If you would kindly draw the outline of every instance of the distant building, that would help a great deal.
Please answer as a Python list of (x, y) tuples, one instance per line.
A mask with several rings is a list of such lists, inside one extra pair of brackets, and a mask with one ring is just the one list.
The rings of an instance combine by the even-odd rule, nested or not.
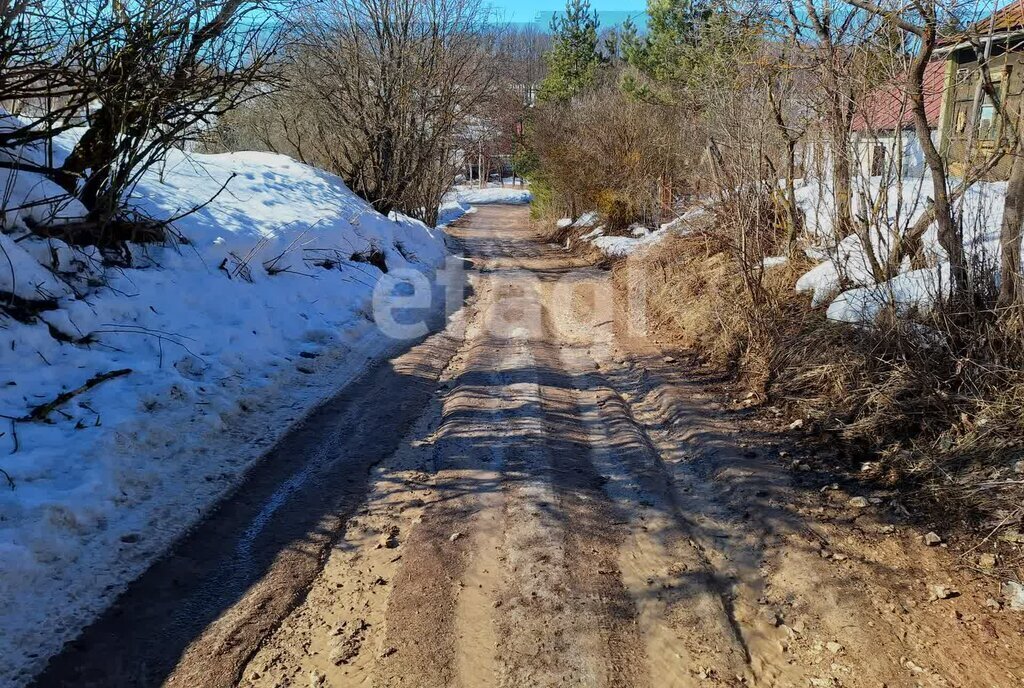
[[(895, 176), (897, 164), (902, 177), (917, 177), (923, 175), (926, 168), (923, 151), (916, 133), (910, 99), (902, 82), (871, 91), (859, 104), (852, 123), (855, 165), (861, 177)], [(938, 144), (941, 136), (940, 128), (945, 88), (946, 65), (942, 60), (929, 63), (924, 76), (924, 90), (926, 115), (933, 139)]]

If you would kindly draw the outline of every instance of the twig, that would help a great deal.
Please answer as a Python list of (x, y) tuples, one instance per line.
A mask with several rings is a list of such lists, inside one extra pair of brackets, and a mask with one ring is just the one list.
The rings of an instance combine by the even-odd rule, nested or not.
[(185, 212), (172, 217), (163, 222), (169, 225), (197, 212), (210, 204), (220, 196), (224, 191), (232, 180), (238, 176), (238, 172), (232, 172), (228, 178), (221, 186), (214, 195), (202, 203), (192, 208)]
[(78, 388), (60, 394), (53, 400), (35, 407), (20, 421), (46, 421), (50, 413), (71, 399), (106, 381), (130, 374), (133, 369), (121, 369), (95, 375)]

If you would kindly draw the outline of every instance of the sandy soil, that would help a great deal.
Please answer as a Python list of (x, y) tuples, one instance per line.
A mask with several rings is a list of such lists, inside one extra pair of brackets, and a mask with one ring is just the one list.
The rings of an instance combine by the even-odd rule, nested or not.
[[(634, 331), (611, 290), (609, 275), (534, 239), (525, 208), (489, 205), (452, 228), (474, 265), (471, 299), (449, 326), (356, 384), (275, 449), (290, 469), (268, 469), (136, 584), (111, 611), (52, 663), (37, 685), (313, 686), (507, 687), (846, 686), (1024, 686), (1024, 613), (998, 607), (998, 583), (965, 568), (941, 546), (929, 547), (875, 495), (851, 495), (814, 471), (792, 470), (795, 447), (727, 409), (680, 352), (662, 351)], [(851, 505), (852, 497), (868, 497), (868, 506)]]

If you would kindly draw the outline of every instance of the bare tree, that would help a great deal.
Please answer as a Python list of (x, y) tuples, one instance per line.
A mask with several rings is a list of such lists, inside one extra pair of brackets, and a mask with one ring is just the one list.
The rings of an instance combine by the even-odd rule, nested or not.
[(775, 128), (782, 142), (784, 161), (781, 169), (783, 184), (781, 203), (783, 207), (782, 220), (785, 226), (787, 253), (792, 256), (796, 252), (797, 237), (803, 229), (803, 219), (796, 196), (795, 181), (797, 174), (797, 150), (807, 131), (805, 105), (799, 77), (804, 73), (799, 68), (799, 59), (783, 46), (773, 55), (769, 50), (762, 63), (765, 94)]
[(813, 73), (817, 75), (820, 113), (829, 141), (828, 151), (835, 210), (834, 226), (836, 237), (841, 238), (855, 232), (850, 146), (851, 128), (856, 102), (865, 83), (853, 74), (858, 62), (854, 59), (856, 49), (868, 36), (870, 28), (862, 13), (827, 2), (817, 3), (812, 0), (786, 0), (785, 15), (781, 16), (788, 40), (798, 45), (807, 59), (813, 66)]
[(981, 169), (969, 173), (957, 192), (950, 193), (947, 164), (932, 137), (927, 117), (924, 83), (925, 72), (940, 39), (940, 30), (950, 18), (943, 5), (935, 0), (919, 0), (907, 7), (888, 9), (868, 0), (848, 0), (849, 4), (881, 17), (893, 26), (916, 38), (916, 48), (907, 73), (905, 87), (911, 106), (916, 134), (932, 178), (932, 210), (909, 233), (903, 243), (917, 241), (930, 222), (935, 222), (939, 244), (946, 253), (950, 263), (950, 281), (954, 298), (962, 298), (968, 291), (968, 271), (967, 258), (963, 243), (963, 229), (954, 219), (952, 203), (974, 179), (981, 177)]
[[(90, 219), (103, 227), (117, 214), (126, 196), (144, 170), (163, 157), (171, 147), (184, 145), (217, 118), (260, 92), (275, 87), (274, 77), (268, 68), (281, 40), (274, 24), (280, 7), (268, 0), (133, 0), (113, 4), (67, 0), (66, 13), (69, 24), (80, 32), (71, 39), (94, 47), (72, 66), (75, 86), (96, 104), (86, 113), (87, 128), (54, 177), (69, 192), (77, 196), (90, 211)], [(102, 43), (95, 40), (97, 29), (105, 34)]]
[(1013, 156), (1004, 205), (1004, 211), (1000, 233), (1000, 289), (998, 299), (998, 305), (1003, 308), (1024, 304), (1024, 279), (1021, 274), (1022, 233), (1024, 233), (1024, 129), (1019, 104), (1017, 110), (1012, 113), (1011, 127), (1014, 135)]
[(385, 213), (397, 208), (433, 222), (440, 194), (425, 200), (417, 187), (440, 174), (448, 185), (454, 174), (455, 135), (491, 90), (496, 70), (493, 33), (487, 31), (488, 13), (478, 0), (332, 0), (308, 12), (300, 28), (300, 46), (294, 56), (298, 87), (291, 93), (300, 100), (310, 123), (302, 146), (303, 154), (342, 176), (352, 189)]
[(19, 153), (19, 147), (45, 141), (79, 124), (75, 117), (85, 105), (87, 96), (75, 81), (72, 65), (78, 63), (94, 49), (93, 44), (74, 40), (75, 36), (89, 29), (95, 44), (108, 39), (101, 27), (76, 25), (61, 2), (42, 0), (0, 0), (0, 104), (7, 113), (16, 115), (18, 119), (6, 118), (0, 133), (0, 148), (5, 154), (0, 164), (6, 167), (22, 167), (31, 166)]

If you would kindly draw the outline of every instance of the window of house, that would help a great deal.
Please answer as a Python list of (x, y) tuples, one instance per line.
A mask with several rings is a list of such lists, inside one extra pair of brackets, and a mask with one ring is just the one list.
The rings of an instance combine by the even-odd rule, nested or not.
[[(994, 100), (992, 96), (987, 92), (983, 94), (983, 99), (979, 113), (976, 132), (979, 140), (995, 140), (999, 131), (998, 122), (999, 124), (998, 100)], [(993, 78), (992, 83), (994, 93), (998, 95), (1001, 91), (1001, 80)]]

